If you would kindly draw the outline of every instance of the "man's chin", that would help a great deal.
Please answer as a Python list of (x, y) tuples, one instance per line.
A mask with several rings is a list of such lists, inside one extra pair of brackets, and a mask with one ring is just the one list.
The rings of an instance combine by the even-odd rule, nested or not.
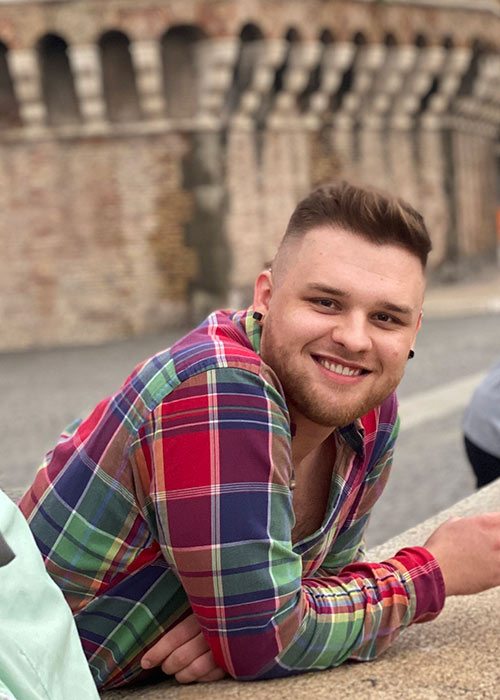
[(364, 400), (347, 405), (340, 400), (333, 405), (328, 407), (324, 401), (323, 403), (315, 402), (313, 405), (309, 399), (294, 402), (295, 406), (304, 417), (313, 422), (324, 427), (346, 427), (365, 415), (378, 406), (391, 394), (393, 390), (392, 385), (389, 391), (380, 392), (377, 396), (370, 397), (370, 400)]
[(295, 408), (306, 418), (310, 421), (318, 425), (329, 428), (344, 427), (351, 424), (357, 419), (369, 412), (372, 407), (368, 407), (366, 411), (363, 407), (359, 408), (354, 408), (350, 410), (340, 410), (336, 407), (329, 410), (321, 407), (306, 405), (302, 405), (295, 403)]

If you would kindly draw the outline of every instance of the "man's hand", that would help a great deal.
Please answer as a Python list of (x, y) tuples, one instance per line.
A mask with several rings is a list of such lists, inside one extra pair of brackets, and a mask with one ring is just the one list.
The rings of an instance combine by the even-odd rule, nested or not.
[(161, 665), (163, 672), (170, 675), (175, 675), (176, 680), (181, 683), (198, 682), (209, 682), (222, 679), (226, 674), (224, 670), (217, 666), (214, 661), (211, 650), (204, 637), (195, 616), (191, 614), (167, 633), (153, 646), (144, 655), (141, 660), (142, 667), (147, 669)]
[(492, 512), (465, 518), (452, 518), (439, 526), (426, 542), (424, 546), (433, 554), (441, 568), (446, 588), (446, 595), (462, 595), (476, 593), (500, 585), (500, 512)]

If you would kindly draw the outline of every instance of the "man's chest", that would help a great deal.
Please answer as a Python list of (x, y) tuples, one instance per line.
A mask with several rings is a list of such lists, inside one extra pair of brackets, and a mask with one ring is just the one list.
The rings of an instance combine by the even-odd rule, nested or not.
[(311, 535), (320, 528), (324, 520), (329, 498), (333, 470), (335, 463), (335, 448), (329, 445), (307, 459), (296, 470), (296, 485), (293, 495), (293, 506), (295, 517), (295, 525), (292, 531), (292, 542), (295, 543)]
[(309, 536), (319, 529), (324, 519), (328, 501), (329, 489), (329, 482), (318, 479), (315, 483), (311, 484), (304, 490), (295, 491), (293, 499), (293, 507), (296, 521), (292, 533), (292, 542), (295, 543)]

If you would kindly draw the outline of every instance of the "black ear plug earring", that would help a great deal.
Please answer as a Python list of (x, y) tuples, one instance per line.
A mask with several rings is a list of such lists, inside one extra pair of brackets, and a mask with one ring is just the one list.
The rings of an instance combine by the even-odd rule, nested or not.
[(409, 352), (408, 357), (408, 359), (412, 359), (415, 355), (415, 353), (413, 349), (412, 348)]
[(260, 322), (263, 318), (263, 314), (257, 311), (254, 311), (252, 317), (258, 322)]

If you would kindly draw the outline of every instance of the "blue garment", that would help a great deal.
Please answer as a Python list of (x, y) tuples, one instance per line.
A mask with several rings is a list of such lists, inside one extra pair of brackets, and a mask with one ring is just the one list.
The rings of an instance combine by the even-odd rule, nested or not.
[(500, 458), (500, 358), (482, 382), (477, 387), (467, 408), (465, 413), (463, 425), (464, 434), (471, 442), (485, 452), (496, 457)]

